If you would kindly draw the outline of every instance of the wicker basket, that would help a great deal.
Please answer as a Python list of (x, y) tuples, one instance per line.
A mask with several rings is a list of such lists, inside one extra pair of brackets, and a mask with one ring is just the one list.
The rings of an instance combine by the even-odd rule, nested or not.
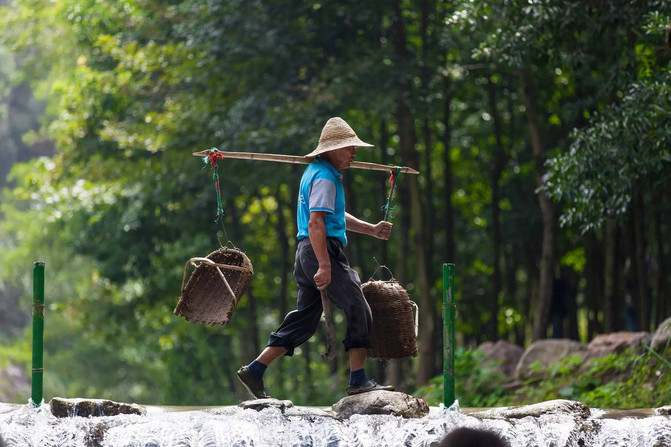
[[(243, 295), (253, 276), (253, 270), (251, 262), (243, 252), (237, 249), (223, 247), (211, 253), (205, 258), (192, 258), (186, 263), (182, 286), (182, 294), (173, 313), (183, 317), (187, 320), (203, 324), (224, 324), (228, 323), (240, 299)], [(190, 264), (195, 268), (188, 281), (186, 279)]]
[(372, 358), (387, 359), (414, 357), (418, 355), (416, 339), (417, 335), (417, 311), (414, 319), (413, 312), (418, 310), (416, 304), (410, 300), (406, 290), (401, 287), (395, 279), (387, 281), (380, 281), (370, 280), (362, 285), (364, 295), (371, 309), (373, 317), (371, 336), (372, 347), (368, 351), (368, 356)]

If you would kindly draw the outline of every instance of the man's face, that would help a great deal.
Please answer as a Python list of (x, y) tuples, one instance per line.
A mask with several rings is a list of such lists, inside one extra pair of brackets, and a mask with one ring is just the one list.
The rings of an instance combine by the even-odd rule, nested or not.
[(338, 170), (346, 169), (350, 167), (352, 162), (356, 155), (356, 148), (352, 146), (348, 147), (342, 148), (336, 150), (330, 151), (324, 154), (324, 158), (325, 158)]

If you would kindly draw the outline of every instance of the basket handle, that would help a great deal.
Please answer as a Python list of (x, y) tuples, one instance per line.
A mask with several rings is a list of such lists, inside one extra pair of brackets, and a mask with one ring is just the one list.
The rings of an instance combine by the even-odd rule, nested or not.
[(415, 302), (411, 300), (410, 302), (413, 307), (414, 319), (415, 336), (417, 339), (418, 335), (419, 317), (419, 310), (418, 306)]
[(390, 281), (395, 281), (394, 275), (393, 274), (389, 268), (385, 265), (380, 265), (378, 262), (378, 266), (371, 276), (369, 280), (374, 280), (374, 278), (377, 273), (380, 269), (385, 269), (389, 273), (391, 277), (389, 280)]
[(222, 268), (229, 268), (229, 269), (247, 272), (249, 270), (242, 267), (216, 263), (210, 259), (205, 257), (195, 257), (188, 260), (185, 266), (182, 285), (182, 294), (184, 291), (187, 274), (189, 269), (189, 265), (195, 266), (194, 268), (198, 267), (198, 262), (206, 264), (215, 267), (228, 291), (235, 300), (235, 304), (237, 307), (238, 300), (235, 294), (232, 290), (221, 269)]

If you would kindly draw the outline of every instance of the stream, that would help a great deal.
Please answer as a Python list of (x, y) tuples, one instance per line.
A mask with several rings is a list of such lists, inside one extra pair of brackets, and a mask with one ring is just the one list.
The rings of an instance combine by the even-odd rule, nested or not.
[(428, 416), (412, 420), (388, 415), (356, 415), (344, 420), (336, 418), (330, 408), (294, 407), (285, 409), (267, 408), (259, 411), (237, 407), (169, 407), (145, 406), (146, 415), (125, 415), (101, 417), (72, 417), (58, 418), (52, 415), (48, 402), (35, 409), (30, 404), (0, 404), (0, 443), (1, 447), (52, 446), (120, 447), (209, 446), (259, 447), (264, 446), (323, 446), (327, 447), (372, 446), (437, 446), (445, 434), (458, 427), (480, 428), (495, 432), (513, 447), (636, 447), (671, 447), (671, 416), (653, 415), (652, 410), (607, 410), (591, 409), (589, 418), (568, 414), (545, 414), (515, 418), (487, 417), (488, 410), (431, 407)]

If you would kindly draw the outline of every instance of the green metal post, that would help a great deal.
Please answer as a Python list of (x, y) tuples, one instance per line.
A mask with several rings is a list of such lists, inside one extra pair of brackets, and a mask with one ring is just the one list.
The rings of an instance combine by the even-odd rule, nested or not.
[(454, 329), (455, 323), (455, 309), (456, 309), (453, 292), (454, 288), (455, 264), (443, 264), (443, 364), (444, 394), (444, 407), (449, 408), (455, 401), (455, 375), (454, 366), (455, 344), (455, 333)]
[(32, 358), (32, 393), (31, 397), (33, 405), (40, 407), (43, 396), (43, 346), (44, 324), (44, 272), (45, 262), (35, 262), (33, 274), (33, 335)]

